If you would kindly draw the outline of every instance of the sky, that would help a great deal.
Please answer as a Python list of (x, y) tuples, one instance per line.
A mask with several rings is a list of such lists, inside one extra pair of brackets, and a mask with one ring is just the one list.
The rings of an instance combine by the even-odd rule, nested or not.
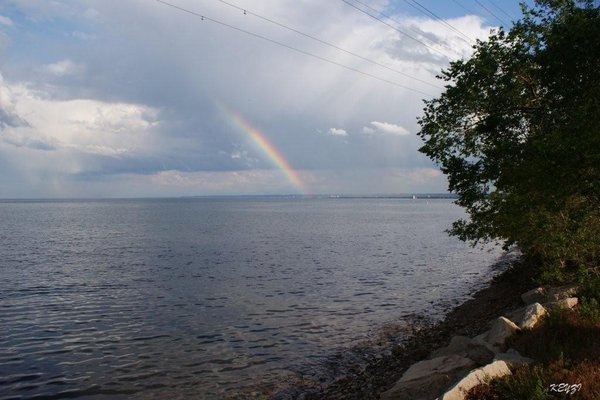
[(0, 4), (0, 198), (87, 198), (278, 194), (398, 194), (447, 192), (447, 180), (434, 164), (419, 152), (418, 121), (424, 101), (440, 95), (444, 84), (434, 77), (453, 60), (469, 57), (475, 39), (483, 40), (499, 25), (507, 26), (521, 14), (517, 0), (483, 0), (423, 1), (401, 0), (165, 0), (167, 4), (154, 0), (3, 0)]

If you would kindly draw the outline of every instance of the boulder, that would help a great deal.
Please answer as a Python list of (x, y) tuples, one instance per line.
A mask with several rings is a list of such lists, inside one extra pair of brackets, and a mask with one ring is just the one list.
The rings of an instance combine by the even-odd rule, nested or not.
[(482, 339), (496, 350), (495, 352), (499, 352), (504, 348), (506, 340), (521, 329), (518, 326), (508, 319), (504, 317), (500, 317), (493, 321), (490, 329)]
[(476, 366), (474, 361), (462, 356), (453, 355), (439, 357), (429, 360), (425, 360), (412, 365), (392, 388), (381, 394), (380, 399), (385, 400), (429, 400), (436, 397), (461, 375), (470, 370)]
[(463, 378), (454, 385), (439, 398), (439, 400), (464, 400), (468, 392), (474, 387), (480, 384), (485, 383), (490, 379), (498, 378), (506, 375), (510, 375), (511, 372), (506, 362), (499, 360), (491, 363), (483, 367), (471, 371)]
[(546, 301), (549, 302), (553, 302), (569, 298), (575, 297), (578, 291), (578, 285), (574, 284), (566, 285), (563, 286), (550, 288), (547, 292)]
[(547, 310), (540, 304), (536, 302), (536, 303), (529, 305), (526, 309), (523, 318), (516, 324), (522, 329), (533, 329), (547, 314)]
[(500, 353), (495, 356), (494, 361), (504, 361), (508, 365), (511, 370), (533, 363), (534, 361), (533, 359), (523, 356), (514, 349), (509, 349), (504, 353)]
[(504, 317), (514, 322), (521, 321), (524, 319), (525, 313), (528, 307), (529, 306), (525, 306), (523, 307), (522, 307), (512, 311), (505, 314)]
[(538, 287), (538, 288), (533, 289), (522, 294), (521, 298), (526, 305), (532, 304), (536, 302), (543, 302), (546, 300), (547, 296), (547, 291), (546, 289), (542, 287)]
[(452, 355), (453, 354), (459, 355), (473, 360), (478, 365), (484, 365), (492, 361), (495, 353), (489, 349), (483, 344), (465, 336), (453, 336), (449, 345), (434, 351), (431, 355), (432, 358), (436, 357)]
[(437, 350), (432, 353), (430, 358), (436, 358), (441, 356), (445, 356), (464, 352), (469, 346), (472, 342), (472, 339), (468, 337), (459, 335), (457, 336), (453, 336), (448, 346), (441, 348)]
[(473, 341), (483, 346), (494, 354), (501, 352), (500, 350), (489, 343), (487, 341), (487, 337), (490, 331), (489, 330), (473, 338)]
[(578, 298), (576, 297), (570, 297), (568, 298), (562, 299), (560, 300), (547, 303), (544, 304), (544, 307), (551, 310), (562, 309), (571, 309), (577, 305), (578, 303)]

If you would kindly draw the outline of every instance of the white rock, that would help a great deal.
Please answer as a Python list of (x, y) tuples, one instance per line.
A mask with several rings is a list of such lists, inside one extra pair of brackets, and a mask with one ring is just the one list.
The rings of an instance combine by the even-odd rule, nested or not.
[(414, 364), (408, 369), (400, 379), (399, 382), (403, 382), (420, 379), (437, 373), (442, 374), (448, 373), (458, 368), (471, 367), (474, 365), (472, 360), (456, 355), (451, 355), (447, 356), (443, 356), (428, 360), (421, 361)]
[(547, 310), (540, 304), (536, 302), (536, 303), (530, 305), (526, 308), (525, 313), (522, 320), (518, 321), (519, 328), (524, 329), (533, 329), (547, 314)]
[(525, 306), (512, 311), (507, 313), (503, 316), (512, 321), (522, 321), (525, 315), (526, 310), (529, 306)]
[(545, 301), (547, 297), (547, 293), (546, 289), (542, 287), (538, 287), (538, 288), (533, 289), (522, 294), (521, 297), (524, 303), (528, 305), (537, 302), (541, 302)]
[(394, 386), (387, 391), (382, 393), (380, 397), (381, 400), (429, 400), (436, 397), (441, 393), (456, 379), (467, 371), (471, 370), (475, 365), (473, 361), (467, 358), (456, 355), (449, 355), (419, 362), (411, 366)]
[(469, 346), (472, 343), (472, 339), (468, 337), (459, 335), (452, 337), (449, 345), (445, 347), (439, 349), (435, 351), (431, 354), (431, 358), (435, 358), (437, 357), (461, 353), (465, 351)]
[(551, 310), (560, 309), (571, 309), (575, 307), (578, 303), (578, 298), (576, 297), (570, 297), (568, 298), (567, 298), (556, 301), (551, 302), (544, 304), (545, 307)]
[(504, 353), (500, 353), (495, 356), (494, 361), (502, 361), (506, 362), (510, 369), (514, 369), (518, 368), (522, 366), (530, 364), (534, 362), (534, 360), (530, 358), (523, 356), (514, 349), (510, 349)]
[(547, 292), (546, 300), (549, 302), (553, 302), (565, 299), (574, 297), (577, 293), (578, 289), (578, 285), (574, 284), (566, 285), (563, 286), (550, 288)]
[(500, 317), (493, 321), (490, 329), (484, 339), (488, 343), (496, 349), (501, 350), (504, 346), (507, 339), (520, 330), (520, 328), (514, 323), (508, 319), (504, 317)]
[(453, 386), (438, 399), (441, 400), (464, 400), (469, 390), (478, 385), (486, 382), (490, 379), (492, 379), (512, 374), (506, 362), (499, 360), (491, 363), (483, 367), (473, 370)]
[(501, 352), (501, 349), (495, 347), (487, 341), (487, 335), (488, 337), (490, 331), (489, 330), (473, 338), (473, 342), (480, 344), (495, 354)]
[(482, 343), (470, 338), (463, 336), (453, 336), (449, 345), (435, 351), (431, 354), (431, 358), (456, 354), (470, 359), (474, 361), (479, 365), (484, 365), (492, 361), (495, 353), (489, 349)]

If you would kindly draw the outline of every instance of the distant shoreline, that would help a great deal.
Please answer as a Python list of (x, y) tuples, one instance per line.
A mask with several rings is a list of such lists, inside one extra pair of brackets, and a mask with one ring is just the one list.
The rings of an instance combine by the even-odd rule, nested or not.
[(314, 194), (310, 195), (296, 194), (258, 194), (254, 195), (250, 194), (246, 195), (206, 195), (158, 197), (87, 197), (65, 198), (58, 197), (54, 198), (0, 198), (0, 203), (21, 202), (43, 202), (96, 201), (113, 201), (158, 200), (175, 200), (198, 199), (406, 199), (410, 200), (435, 199), (458, 199), (457, 195), (450, 193), (416, 193), (414, 194)]

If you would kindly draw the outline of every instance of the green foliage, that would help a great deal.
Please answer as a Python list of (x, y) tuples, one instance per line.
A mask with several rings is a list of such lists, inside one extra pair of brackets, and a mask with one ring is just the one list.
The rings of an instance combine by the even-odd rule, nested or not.
[(577, 308), (577, 311), (581, 317), (588, 320), (596, 323), (600, 323), (600, 274), (592, 274), (588, 273), (581, 279), (579, 293), (580, 303)]
[(581, 297), (581, 303), (577, 310), (582, 317), (595, 322), (600, 322), (600, 305), (595, 298), (591, 298)]
[[(514, 374), (493, 380), (488, 386), (481, 385), (472, 389), (466, 399), (471, 400), (496, 400), (535, 399), (539, 400), (548, 399), (565, 399), (598, 400), (600, 396), (600, 367), (597, 362), (588, 360), (574, 364), (568, 363), (563, 360), (557, 359), (546, 365), (525, 366), (516, 370)], [(578, 386), (569, 388), (560, 388), (560, 383)]]
[(518, 377), (514, 377), (510, 376), (505, 379), (497, 381), (496, 389), (503, 397), (501, 398), (519, 400), (543, 400), (550, 399), (551, 397), (548, 390), (548, 384), (542, 367), (534, 367), (528, 370), (528, 373), (523, 373)]
[(535, 8), (524, 11), (524, 16), (508, 33), (500, 29), (484, 42), (478, 42), (470, 59), (453, 62), (440, 76), (447, 83), (445, 92), (438, 98), (426, 102), (424, 115), (419, 121), (424, 146), (420, 150), (436, 162), (448, 177), (449, 189), (458, 194), (457, 203), (466, 209), (470, 219), (455, 222), (450, 232), (462, 239), (474, 242), (502, 239), (507, 246), (517, 244), (527, 257), (546, 267), (547, 280), (562, 281), (571, 276), (595, 270), (600, 263), (600, 109), (600, 11), (591, 1), (561, 0), (538, 0)]
[(600, 300), (600, 273), (588, 273), (585, 275), (582, 274), (580, 282), (580, 287), (578, 291), (579, 296), (589, 298), (587, 299), (592, 299)]

